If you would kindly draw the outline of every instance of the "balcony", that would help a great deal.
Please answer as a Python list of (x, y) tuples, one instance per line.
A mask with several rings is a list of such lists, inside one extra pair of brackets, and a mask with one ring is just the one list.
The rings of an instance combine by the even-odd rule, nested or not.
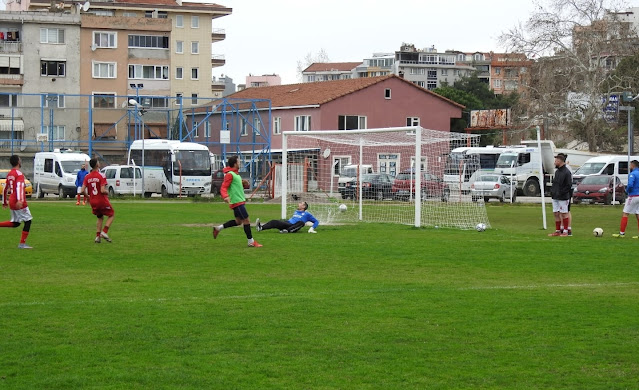
[(22, 42), (16, 41), (0, 41), (0, 53), (22, 53)]
[(0, 86), (20, 86), (24, 85), (24, 77), (23, 75), (13, 74), (0, 74)]
[(226, 61), (225, 60), (225, 56), (222, 54), (212, 54), (211, 59), (211, 65), (214, 67), (222, 66), (225, 65)]
[(218, 42), (224, 40), (226, 37), (225, 29), (213, 29), (212, 32), (211, 36), (212, 42)]

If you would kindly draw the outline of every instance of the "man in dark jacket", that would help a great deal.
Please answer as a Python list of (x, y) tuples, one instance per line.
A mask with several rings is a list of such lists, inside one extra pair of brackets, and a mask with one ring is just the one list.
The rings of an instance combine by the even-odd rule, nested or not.
[[(551, 189), (551, 193), (556, 229), (554, 233), (550, 233), (549, 236), (572, 236), (572, 232), (570, 224), (569, 211), (568, 207), (570, 202), (572, 182), (572, 175), (565, 163), (565, 155), (561, 154), (555, 156), (555, 165), (556, 169), (554, 178)], [(562, 232), (562, 221), (564, 227)]]

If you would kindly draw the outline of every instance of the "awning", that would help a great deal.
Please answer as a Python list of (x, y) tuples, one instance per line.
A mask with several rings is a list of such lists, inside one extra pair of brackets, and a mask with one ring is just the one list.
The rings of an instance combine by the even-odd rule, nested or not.
[(18, 131), (23, 132), (24, 130), (24, 124), (22, 119), (0, 119), (0, 131)]

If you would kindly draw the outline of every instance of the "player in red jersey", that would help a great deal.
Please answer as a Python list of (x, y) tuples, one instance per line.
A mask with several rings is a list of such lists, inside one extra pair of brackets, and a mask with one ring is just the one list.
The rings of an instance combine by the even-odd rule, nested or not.
[(29, 234), (32, 218), (32, 216), (28, 207), (25, 194), (25, 181), (24, 176), (20, 170), (21, 166), (21, 158), (17, 155), (12, 155), (9, 160), (13, 168), (8, 173), (3, 194), (3, 208), (10, 207), (11, 211), (11, 220), (0, 223), (0, 227), (9, 227), (14, 228), (19, 226), (22, 221), (24, 225), (19, 246), (20, 249), (32, 249), (32, 247), (26, 244), (26, 240)]
[[(114, 219), (114, 211), (109, 201), (107, 194), (108, 194), (106, 177), (99, 171), (100, 167), (99, 161), (95, 158), (92, 158), (89, 163), (92, 169), (90, 173), (86, 175), (81, 189), (81, 193), (88, 193), (89, 197), (89, 201), (92, 208), (92, 212), (97, 218), (97, 230), (95, 243), (100, 243), (102, 238), (109, 242), (113, 242), (107, 233)], [(103, 229), (103, 217), (107, 215), (107, 219)]]

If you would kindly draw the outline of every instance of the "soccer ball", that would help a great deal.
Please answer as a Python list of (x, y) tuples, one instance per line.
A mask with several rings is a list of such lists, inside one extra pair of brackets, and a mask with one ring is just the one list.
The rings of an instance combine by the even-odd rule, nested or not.
[(593, 229), (593, 235), (596, 237), (602, 237), (604, 232), (602, 228), (596, 227), (598, 228)]
[(487, 227), (486, 224), (482, 223), (478, 223), (475, 227), (476, 231), (481, 232), (485, 231)]
[(339, 210), (340, 212), (344, 212), (347, 211), (347, 206), (344, 204), (340, 204), (339, 206)]

